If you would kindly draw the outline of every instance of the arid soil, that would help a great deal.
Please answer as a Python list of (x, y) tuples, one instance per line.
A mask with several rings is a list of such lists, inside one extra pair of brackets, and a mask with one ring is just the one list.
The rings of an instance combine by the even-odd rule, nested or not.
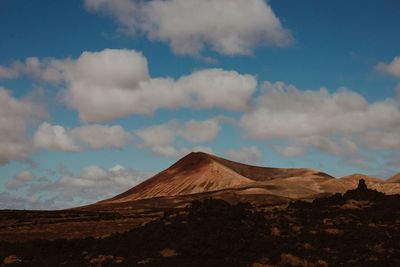
[(34, 211), (12, 210), (0, 210), (0, 241), (17, 242), (21, 242), (34, 239), (44, 239), (51, 240), (63, 238), (68, 239), (91, 237), (103, 237), (120, 232), (125, 232), (138, 227), (153, 220), (157, 220), (170, 209), (154, 209), (120, 209), (104, 211), (60, 210), (62, 211)]
[(222, 200), (211, 199), (193, 202), (190, 206), (178, 212), (171, 210), (159, 219), (133, 230), (99, 239), (87, 238), (68, 240), (35, 240), (22, 243), (0, 242), (0, 262), (3, 261), (2, 266), (255, 266), (400, 266), (400, 195), (385, 195), (375, 190), (368, 189), (364, 183), (360, 183), (357, 189), (347, 191), (344, 195), (338, 194), (328, 197), (316, 199), (312, 202), (298, 201), (291, 202), (286, 208), (263, 211), (254, 208), (251, 204), (241, 203), (232, 205)]

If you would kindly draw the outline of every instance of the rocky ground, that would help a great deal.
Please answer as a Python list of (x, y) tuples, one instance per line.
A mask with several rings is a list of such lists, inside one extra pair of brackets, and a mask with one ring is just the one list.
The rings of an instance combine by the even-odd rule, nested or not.
[(362, 181), (357, 189), (348, 191), (343, 195), (337, 194), (330, 197), (316, 199), (312, 203), (300, 201), (292, 202), (287, 208), (264, 211), (255, 210), (250, 204), (240, 203), (236, 205), (231, 205), (221, 200), (212, 199), (192, 202), (191, 206), (178, 212), (167, 213), (160, 219), (133, 230), (100, 239), (91, 238), (67, 240), (33, 240), (22, 243), (0, 242), (0, 258), (1, 266), (255, 266), (400, 266), (400, 195), (387, 196), (377, 191), (368, 189)]

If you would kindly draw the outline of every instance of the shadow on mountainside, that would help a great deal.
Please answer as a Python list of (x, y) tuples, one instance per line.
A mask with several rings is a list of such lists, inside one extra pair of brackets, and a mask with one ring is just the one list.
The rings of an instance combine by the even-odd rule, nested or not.
[(2, 266), (255, 266), (400, 266), (400, 195), (387, 196), (375, 190), (369, 190), (361, 179), (356, 189), (347, 191), (344, 195), (336, 194), (330, 197), (316, 199), (312, 202), (297, 201), (291, 202), (287, 208), (263, 212), (255, 210), (250, 204), (242, 203), (231, 205), (221, 200), (210, 199), (202, 201), (194, 201), (189, 207), (176, 213), (165, 214), (163, 218), (134, 230), (101, 239), (88, 238), (84, 239), (47, 241), (43, 240), (35, 240), (24, 243), (0, 243), (0, 258), (3, 262)]

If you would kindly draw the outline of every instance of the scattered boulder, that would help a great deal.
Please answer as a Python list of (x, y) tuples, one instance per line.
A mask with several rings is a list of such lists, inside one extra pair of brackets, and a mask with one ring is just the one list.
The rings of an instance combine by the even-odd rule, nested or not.
[(5, 266), (21, 262), (23, 261), (15, 255), (8, 255), (10, 256), (5, 257), (1, 265), (0, 266)]
[(163, 249), (161, 252), (160, 250), (160, 255), (164, 257), (174, 257), (179, 255), (179, 253), (175, 250), (170, 248), (167, 248)]

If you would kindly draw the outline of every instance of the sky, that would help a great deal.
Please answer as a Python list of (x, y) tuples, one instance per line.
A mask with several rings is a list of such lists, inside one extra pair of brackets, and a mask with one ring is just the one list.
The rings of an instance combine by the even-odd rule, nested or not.
[(249, 164), (276, 167), (305, 167), (317, 169), (338, 177), (353, 173), (362, 173), (386, 179), (400, 171), (400, 33), (400, 2), (395, 0), (370, 1), (328, 1), (306, 0), (293, 2), (288, 0), (85, 0), (51, 1), (0, 0), (0, 208), (27, 209), (59, 209), (92, 203), (122, 192), (169, 166), (191, 151), (202, 151)]

